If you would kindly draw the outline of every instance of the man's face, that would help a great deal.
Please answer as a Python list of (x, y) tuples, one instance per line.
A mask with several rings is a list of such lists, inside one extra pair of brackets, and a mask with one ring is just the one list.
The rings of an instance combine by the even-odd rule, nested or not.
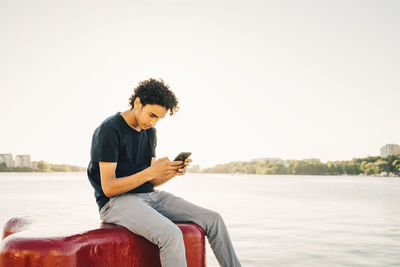
[(138, 111), (135, 113), (137, 122), (139, 127), (144, 130), (155, 126), (159, 119), (164, 118), (167, 113), (167, 109), (165, 107), (155, 104), (150, 104), (144, 105), (144, 106), (140, 104), (138, 107)]

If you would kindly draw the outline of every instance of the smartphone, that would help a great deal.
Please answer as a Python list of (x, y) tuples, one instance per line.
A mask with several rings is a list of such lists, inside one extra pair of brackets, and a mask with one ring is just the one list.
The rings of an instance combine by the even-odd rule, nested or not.
[(183, 162), (193, 153), (189, 152), (181, 152), (180, 154), (175, 157), (174, 161), (183, 161)]

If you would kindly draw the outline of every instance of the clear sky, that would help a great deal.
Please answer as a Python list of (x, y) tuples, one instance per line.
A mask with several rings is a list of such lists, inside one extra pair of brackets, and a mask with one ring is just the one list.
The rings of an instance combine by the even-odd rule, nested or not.
[(158, 155), (173, 158), (179, 151), (192, 151), (193, 164), (199, 164), (203, 167), (236, 160), (249, 160), (260, 157), (279, 157), (285, 159), (319, 158), (323, 160), (342, 160), (379, 154), (380, 147), (387, 143), (400, 143), (400, 1), (194, 1), (0, 1), (0, 153), (31, 154), (32, 159), (86, 166), (89, 160), (90, 143), (93, 130), (107, 117), (128, 108), (128, 100), (137, 82), (151, 77), (164, 79), (179, 98), (181, 108), (177, 115), (163, 119), (158, 125)]

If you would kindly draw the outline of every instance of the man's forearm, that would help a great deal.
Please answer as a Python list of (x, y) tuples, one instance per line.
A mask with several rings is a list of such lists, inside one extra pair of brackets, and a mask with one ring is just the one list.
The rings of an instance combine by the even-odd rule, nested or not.
[(158, 177), (154, 178), (148, 182), (152, 183), (154, 186), (158, 186), (161, 185), (165, 183), (171, 179), (176, 176), (176, 174), (172, 174), (172, 175), (165, 176), (163, 177)]
[(124, 177), (116, 178), (114, 178), (108, 182), (106, 188), (103, 187), (103, 190), (107, 197), (111, 197), (117, 195), (127, 192), (143, 184), (148, 181), (150, 181), (154, 179), (154, 175), (151, 169), (149, 168), (146, 169), (132, 175)]

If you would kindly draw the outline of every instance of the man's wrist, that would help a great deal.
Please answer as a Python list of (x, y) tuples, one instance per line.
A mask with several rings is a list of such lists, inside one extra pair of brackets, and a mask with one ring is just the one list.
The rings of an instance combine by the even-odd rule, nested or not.
[(151, 166), (146, 169), (144, 170), (148, 173), (146, 173), (148, 177), (148, 181), (153, 180), (155, 177), (156, 179), (156, 174), (153, 167)]

